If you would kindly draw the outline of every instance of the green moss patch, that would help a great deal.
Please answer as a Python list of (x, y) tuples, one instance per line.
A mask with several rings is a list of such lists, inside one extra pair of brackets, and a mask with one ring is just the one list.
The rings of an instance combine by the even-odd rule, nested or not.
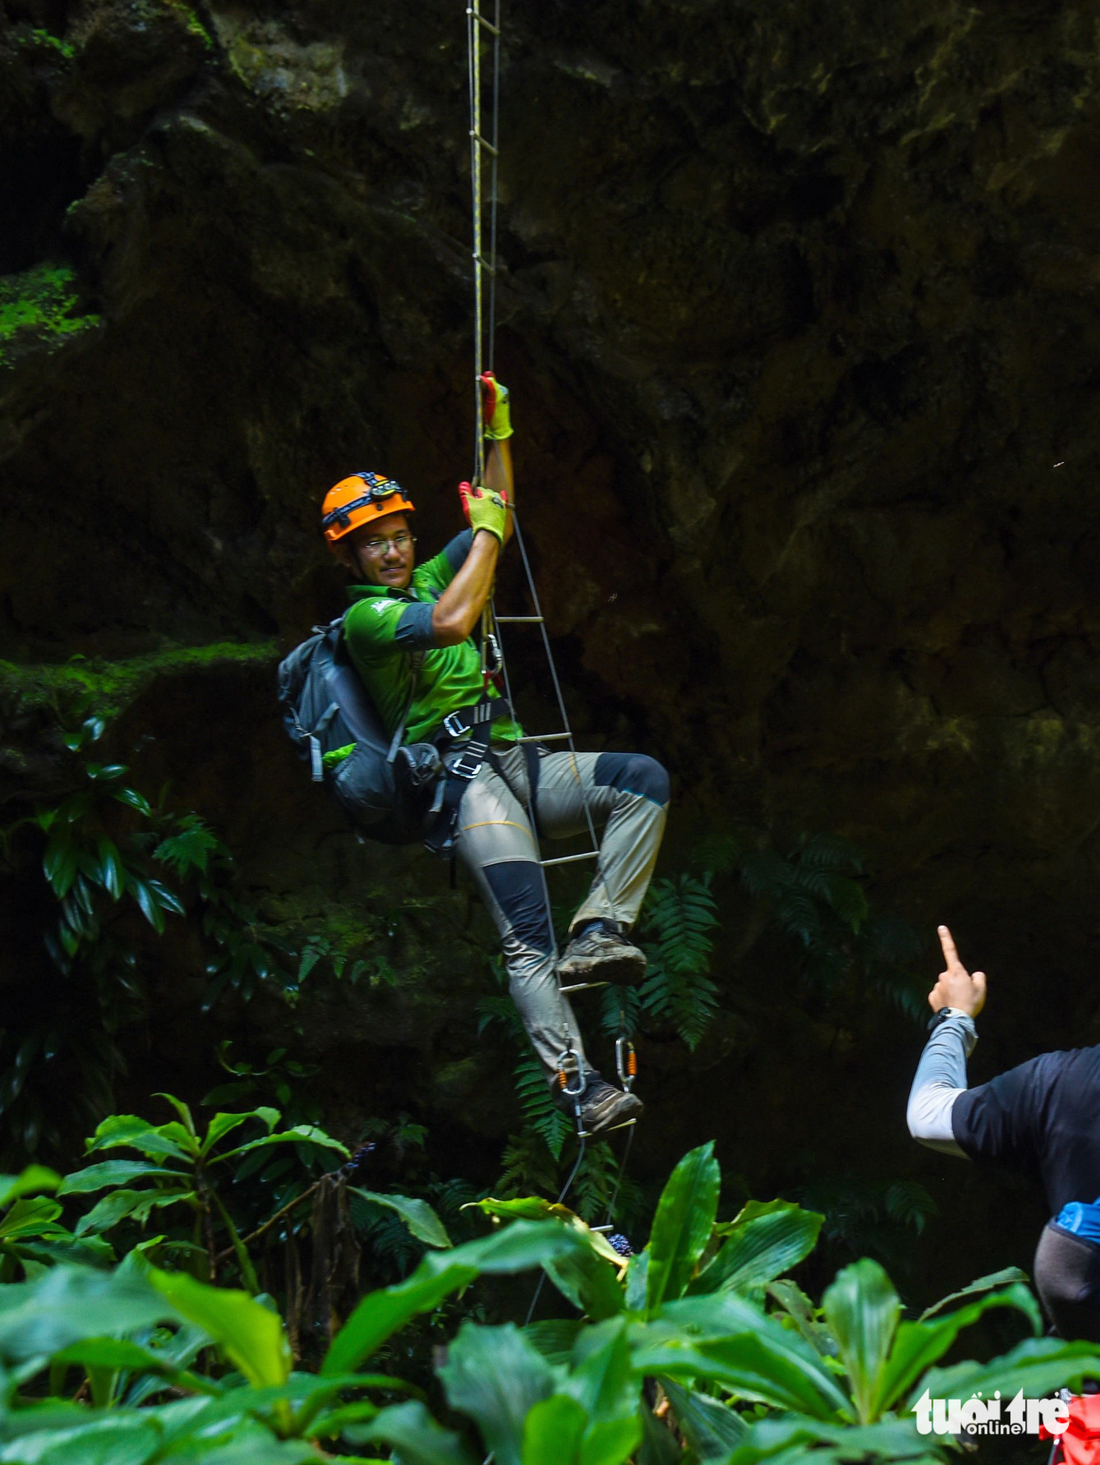
[(78, 334), (100, 326), (102, 318), (95, 313), (79, 314), (79, 294), (74, 271), (66, 265), (44, 263), (18, 274), (0, 276), (0, 365), (12, 365), (18, 348), (36, 343), (59, 345)]
[(8, 709), (47, 706), (62, 710), (75, 706), (90, 709), (107, 720), (121, 713), (150, 683), (161, 677), (231, 665), (242, 666), (271, 664), (278, 655), (274, 641), (258, 643), (219, 643), (196, 647), (175, 648), (123, 660), (74, 658), (62, 664), (22, 664), (0, 661), (0, 703)]

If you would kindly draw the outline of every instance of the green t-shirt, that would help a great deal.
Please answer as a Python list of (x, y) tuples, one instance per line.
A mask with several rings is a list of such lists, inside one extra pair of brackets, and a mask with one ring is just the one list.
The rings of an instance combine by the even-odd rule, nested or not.
[[(344, 621), (344, 635), (351, 658), (391, 736), (408, 701), (413, 682), (410, 652), (423, 653), (403, 738), (406, 743), (430, 739), (448, 713), (482, 700), (480, 653), (472, 638), (453, 646), (435, 647), (431, 624), (431, 610), (466, 558), (473, 538), (468, 531), (452, 540), (442, 552), (415, 569), (409, 587), (404, 590), (372, 585), (356, 585), (348, 590), (353, 602)], [(522, 728), (509, 717), (495, 720), (492, 738), (509, 741), (522, 735)], [(500, 695), (490, 685), (489, 698)]]

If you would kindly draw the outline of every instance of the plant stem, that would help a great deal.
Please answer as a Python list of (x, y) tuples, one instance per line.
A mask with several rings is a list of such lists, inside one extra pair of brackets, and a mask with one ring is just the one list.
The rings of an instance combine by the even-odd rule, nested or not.
[[(313, 1195), (320, 1183), (318, 1179), (307, 1190), (284, 1206), (267, 1221), (247, 1236), (242, 1239), (241, 1244), (246, 1247), (263, 1235), (269, 1230), (283, 1217)], [(219, 1262), (227, 1259), (234, 1254), (234, 1248), (231, 1246), (217, 1255), (215, 1261)]]

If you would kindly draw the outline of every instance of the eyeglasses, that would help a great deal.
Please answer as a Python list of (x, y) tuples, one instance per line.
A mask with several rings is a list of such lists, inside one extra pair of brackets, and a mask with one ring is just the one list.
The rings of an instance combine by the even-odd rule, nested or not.
[(380, 557), (392, 547), (403, 553), (416, 543), (416, 537), (404, 531), (400, 531), (391, 538), (383, 537), (378, 537), (367, 540), (360, 547), (374, 557)]

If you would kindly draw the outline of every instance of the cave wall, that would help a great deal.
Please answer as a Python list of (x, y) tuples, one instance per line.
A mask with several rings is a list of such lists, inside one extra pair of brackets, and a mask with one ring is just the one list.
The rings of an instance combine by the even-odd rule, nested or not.
[[(962, 0), (573, 5), (504, 0), (498, 371), (513, 389), (520, 501), (575, 720), (590, 747), (643, 747), (668, 763), (677, 789), (669, 858), (683, 857), (700, 829), (743, 819), (774, 829), (843, 832), (871, 854), (879, 900), (925, 928), (944, 918), (993, 977), (978, 1077), (1036, 1050), (1100, 1037), (1095, 906), (1100, 818), (1100, 503), (1097, 498), (1100, 244), (1100, 4)], [(140, 0), (8, 0), (0, 50), (0, 434), (4, 511), (0, 572), (6, 794), (47, 778), (54, 744), (26, 688), (73, 656), (148, 664), (111, 735), (143, 778), (163, 780), (227, 834), (255, 891), (315, 913), (386, 886), (413, 903), (425, 889), (451, 936), (442, 955), (425, 929), (422, 981), (404, 993), (332, 998), (296, 1021), (353, 1128), (358, 1106), (419, 1103), (446, 1132), (499, 1139), (508, 1126), (502, 1076), (478, 1071), (471, 1003), (484, 986), (482, 918), (425, 858), (354, 848), (283, 745), (268, 679), (275, 652), (339, 606), (341, 589), (315, 529), (325, 487), (354, 467), (384, 468), (415, 495), (422, 548), (459, 528), (452, 486), (469, 471), (471, 317), (463, 7)], [(919, 1035), (890, 1018), (851, 1019), (847, 1039), (804, 1031), (789, 999), (739, 991), (734, 930), (716, 965), (741, 1018), (708, 1048), (658, 1063), (650, 1169), (699, 1137), (691, 1114), (714, 1110), (728, 1165), (767, 1187), (846, 1161), (854, 1136), (886, 1168), (921, 1175), (944, 1200), (996, 1214), (1005, 1259), (1023, 1260), (1035, 1196), (1004, 1220), (1001, 1192), (910, 1151), (899, 1113)], [(186, 1019), (195, 994), (167, 977), (146, 1050), (155, 1069), (168, 1031), (189, 1027), (194, 1064), (217, 1036), (217, 1019)], [(514, 647), (518, 681), (534, 717), (550, 715), (537, 654)], [(217, 643), (238, 650), (204, 672), (171, 656)], [(502, 596), (521, 608), (515, 566), (502, 573)]]

